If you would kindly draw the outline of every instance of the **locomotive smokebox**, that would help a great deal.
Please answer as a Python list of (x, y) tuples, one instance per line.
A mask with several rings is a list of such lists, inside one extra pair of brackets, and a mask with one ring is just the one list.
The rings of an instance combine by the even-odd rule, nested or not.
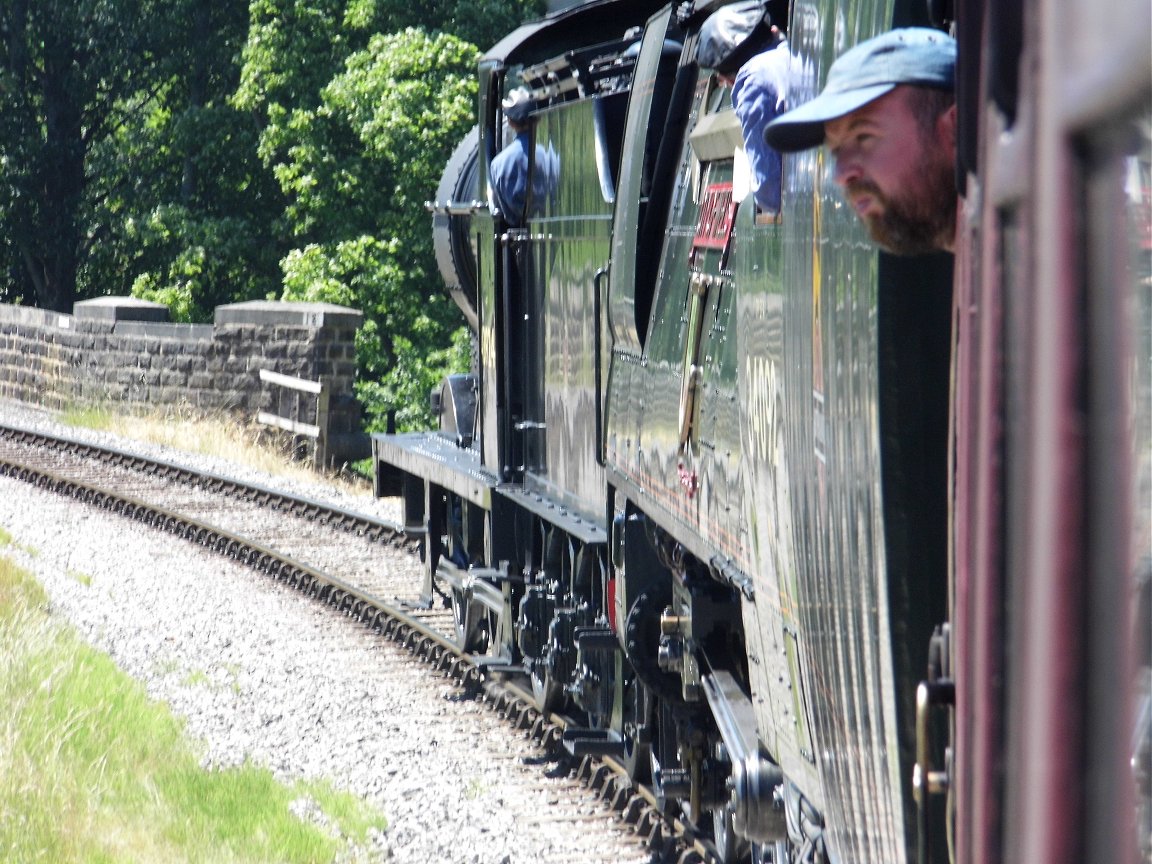
[(428, 206), (433, 215), (433, 238), (436, 260), (447, 291), (463, 313), (473, 332), (478, 330), (476, 256), (471, 243), (470, 231), (471, 215), (484, 204), (478, 200), (479, 189), (478, 178), (479, 128), (474, 126), (456, 148), (442, 175), (435, 202), (431, 202)]

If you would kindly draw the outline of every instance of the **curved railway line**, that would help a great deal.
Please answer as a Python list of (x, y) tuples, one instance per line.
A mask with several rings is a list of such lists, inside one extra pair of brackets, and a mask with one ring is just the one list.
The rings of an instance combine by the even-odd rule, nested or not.
[[(0, 425), (0, 473), (106, 510), (191, 541), (291, 587), (401, 645), (435, 671), (445, 673), (481, 697), (496, 712), (560, 759), (566, 718), (537, 711), (529, 683), (510, 671), (489, 671), (456, 646), (454, 614), (438, 597), (429, 602), (418, 557), (419, 543), (394, 522), (339, 508), (335, 505), (157, 459), (11, 425)], [(658, 861), (699, 862), (714, 860), (710, 846), (672, 814), (663, 813), (650, 789), (634, 783), (613, 759), (584, 756), (575, 767), (575, 775), (607, 803), (605, 819), (622, 819), (641, 837)]]

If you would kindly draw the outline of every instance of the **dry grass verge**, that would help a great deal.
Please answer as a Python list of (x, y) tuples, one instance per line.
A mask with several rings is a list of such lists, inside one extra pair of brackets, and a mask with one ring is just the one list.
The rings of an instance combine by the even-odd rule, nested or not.
[(315, 470), (309, 461), (297, 458), (287, 436), (264, 426), (240, 423), (234, 416), (223, 414), (205, 417), (188, 410), (171, 409), (150, 414), (119, 414), (103, 408), (87, 408), (64, 411), (59, 419), (67, 425), (104, 431), (123, 437), (210, 457), (224, 459), (264, 473), (305, 482), (313, 482), (322, 479), (342, 487), (350, 494), (363, 494), (370, 491), (370, 467), (364, 464), (343, 467), (338, 471), (322, 473)]

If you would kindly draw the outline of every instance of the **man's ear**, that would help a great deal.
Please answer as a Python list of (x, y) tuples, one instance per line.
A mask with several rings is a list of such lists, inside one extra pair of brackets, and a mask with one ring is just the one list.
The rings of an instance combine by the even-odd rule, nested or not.
[(954, 102), (949, 108), (940, 115), (937, 119), (936, 129), (941, 141), (954, 152), (956, 147), (957, 113), (957, 108)]

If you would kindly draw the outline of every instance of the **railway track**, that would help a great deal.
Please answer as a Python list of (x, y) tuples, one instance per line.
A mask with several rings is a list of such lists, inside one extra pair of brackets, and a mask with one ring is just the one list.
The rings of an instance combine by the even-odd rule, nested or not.
[[(509, 673), (494, 675), (455, 645), (455, 620), (446, 603), (428, 601), (417, 541), (392, 522), (322, 502), (165, 461), (14, 426), (0, 424), (0, 473), (96, 506), (188, 540), (249, 567), (362, 624), (481, 696), (490, 708), (562, 762), (567, 759), (560, 746), (568, 718), (536, 711), (530, 685)], [(573, 763), (573, 774), (607, 803), (605, 818), (621, 819), (642, 839), (656, 861), (696, 862), (713, 860), (712, 850), (678, 819), (662, 812), (650, 790), (635, 783), (611, 759), (585, 757)]]

